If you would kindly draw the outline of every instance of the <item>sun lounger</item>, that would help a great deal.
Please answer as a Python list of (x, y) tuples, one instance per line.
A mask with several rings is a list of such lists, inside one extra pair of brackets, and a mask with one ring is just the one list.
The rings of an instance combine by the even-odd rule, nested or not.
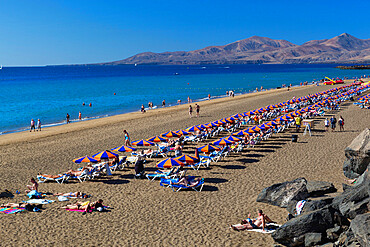
[(43, 174), (39, 174), (38, 176), (37, 174), (37, 178), (40, 183), (45, 183), (43, 182), (51, 181), (58, 182), (56, 183), (62, 184), (63, 182), (68, 180), (70, 176), (66, 174), (51, 175)]
[(177, 175), (179, 171), (179, 169), (175, 167), (174, 166), (171, 170), (167, 171), (158, 170), (154, 173), (146, 174), (146, 177), (150, 180), (152, 181), (158, 178), (171, 178)]
[[(182, 189), (186, 189), (190, 188), (198, 192), (201, 192), (203, 188), (204, 184), (204, 179), (202, 179), (198, 182), (197, 182), (196, 186), (188, 186), (180, 184), (173, 184), (176, 183), (180, 180), (178, 178), (174, 179), (167, 179), (161, 178), (161, 180), (160, 185), (164, 187), (169, 187), (175, 192), (177, 192), (181, 190)], [(190, 176), (186, 179), (190, 182), (194, 180), (195, 178), (194, 176)]]

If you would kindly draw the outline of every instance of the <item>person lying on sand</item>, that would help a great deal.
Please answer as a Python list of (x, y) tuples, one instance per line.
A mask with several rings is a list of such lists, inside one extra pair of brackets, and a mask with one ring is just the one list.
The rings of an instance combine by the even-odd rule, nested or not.
[(201, 179), (202, 178), (198, 178), (190, 181), (189, 182), (186, 176), (183, 176), (182, 178), (181, 176), (178, 182), (171, 182), (171, 184), (182, 185), (189, 187), (195, 187), (200, 183)]
[(88, 170), (88, 168), (84, 167), (79, 171), (75, 171), (71, 169), (66, 172), (65, 174), (68, 175), (77, 176), (81, 176), (85, 170)]
[(60, 207), (63, 209), (71, 209), (84, 210), (84, 214), (89, 211), (93, 209), (100, 211), (104, 210), (103, 209), (103, 204), (102, 206), (103, 201), (104, 200), (100, 199), (98, 201), (90, 203), (90, 201), (84, 202), (80, 202), (80, 201), (74, 204), (63, 206), (65, 207)]
[(38, 190), (38, 184), (34, 178), (31, 178), (30, 181), (32, 184), (33, 185), (27, 185), (25, 186), (29, 189), (24, 191), (27, 193), (28, 193), (33, 190), (39, 191)]
[(54, 196), (62, 196), (66, 197), (81, 198), (88, 198), (88, 195), (80, 192), (78, 190), (77, 192), (61, 193), (55, 193)]
[(18, 208), (24, 208), (29, 204), (27, 203), (6, 203), (8, 204), (4, 204), (0, 205), (0, 207), (5, 208), (13, 208), (11, 207)]
[(262, 230), (265, 231), (266, 222), (269, 223), (275, 223), (275, 222), (271, 220), (268, 216), (263, 213), (262, 210), (258, 210), (258, 217), (255, 219), (251, 219), (251, 215), (249, 212), (248, 217), (245, 221), (244, 219), (239, 226), (235, 226), (231, 225), (231, 228), (237, 231), (249, 229), (260, 229), (262, 225)]

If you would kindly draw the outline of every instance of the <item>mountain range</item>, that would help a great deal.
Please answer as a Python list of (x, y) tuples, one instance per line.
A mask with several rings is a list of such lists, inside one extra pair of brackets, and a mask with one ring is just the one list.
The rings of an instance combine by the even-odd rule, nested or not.
[(151, 52), (146, 52), (138, 54), (122, 60), (99, 64), (103, 65), (140, 64), (173, 65), (210, 64), (238, 64), (261, 63), (289, 64), (296, 63), (359, 63), (370, 63), (370, 39), (359, 39), (346, 33), (340, 35), (330, 39), (316, 40), (309, 41), (301, 45), (297, 45), (285, 40), (275, 40), (270, 38), (255, 36), (228, 44), (221, 46), (210, 46), (202, 49), (191, 51), (181, 51), (157, 53)]

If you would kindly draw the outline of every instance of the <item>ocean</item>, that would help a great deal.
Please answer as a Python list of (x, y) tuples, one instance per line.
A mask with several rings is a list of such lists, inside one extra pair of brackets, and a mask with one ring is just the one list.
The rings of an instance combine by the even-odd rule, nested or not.
[(193, 101), (207, 100), (209, 93), (212, 98), (225, 96), (227, 91), (232, 90), (237, 94), (248, 93), (262, 86), (266, 89), (279, 87), (283, 84), (297, 85), (306, 81), (310, 82), (319, 80), (325, 77), (346, 77), (353, 78), (370, 74), (370, 70), (342, 70), (334, 68), (337, 64), (275, 65), (264, 65), (253, 64), (249, 65), (202, 65), (180, 66), (129, 65), (117, 66), (57, 66), (35, 67), (4, 67), (0, 71), (0, 134), (28, 130), (31, 119), (40, 119), (43, 127), (64, 124), (67, 112), (71, 117), (72, 122), (77, 120), (80, 111), (84, 120), (130, 112), (139, 111), (142, 104), (147, 107), (150, 100), (157, 108), (162, 105), (162, 100), (166, 100), (166, 106), (176, 105), (179, 99), (184, 104), (189, 96)]

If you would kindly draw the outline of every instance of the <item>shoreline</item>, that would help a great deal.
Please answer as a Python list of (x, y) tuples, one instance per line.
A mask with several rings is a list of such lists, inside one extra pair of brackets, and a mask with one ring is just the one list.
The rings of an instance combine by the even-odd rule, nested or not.
[[(273, 94), (279, 92), (283, 92), (287, 91), (287, 87), (283, 88), (278, 88), (266, 89), (263, 91), (253, 92), (242, 94), (238, 94), (233, 97), (227, 96), (216, 96), (210, 100), (200, 100), (202, 99), (195, 100), (190, 103), (185, 103), (173, 105), (165, 107), (157, 107), (157, 108), (148, 110), (144, 113), (137, 111), (113, 115), (109, 115), (98, 117), (91, 117), (91, 119), (82, 120), (80, 121), (76, 119), (72, 120), (72, 122), (68, 124), (64, 121), (59, 123), (49, 124), (53, 126), (42, 127), (42, 131), (30, 132), (29, 128), (2, 134), (0, 134), (0, 146), (23, 141), (27, 140), (28, 141), (65, 133), (68, 133), (87, 128), (88, 129), (105, 125), (107, 122), (111, 123), (115, 123), (127, 121), (134, 119), (145, 118), (145, 117), (155, 115), (159, 113), (168, 113), (179, 110), (187, 110), (188, 105), (201, 102), (203, 106), (211, 105), (211, 104), (243, 99), (245, 98), (256, 97), (263, 95)], [(289, 91), (301, 90), (308, 87), (317, 87), (313, 83), (305, 86), (296, 85), (291, 87)], [(319, 87), (325, 86), (320, 83)], [(36, 136), (32, 134), (38, 134)]]
[[(78, 122), (89, 121), (103, 118), (112, 117), (125, 114), (131, 114), (135, 113), (140, 112), (140, 110), (132, 111), (128, 110), (127, 112), (123, 112), (115, 114), (108, 114), (110, 113), (95, 116), (91, 116), (84, 118), (80, 121), (78, 118), (70, 120), (70, 123), (74, 123)], [(0, 137), (3, 135), (7, 135), (15, 133), (25, 132), (30, 130), (30, 126), (26, 126), (15, 129), (0, 131)], [(204, 98), (194, 99), (191, 103), (181, 103), (179, 104), (175, 102), (171, 105), (171, 103), (167, 106), (165, 108), (191, 104), (201, 102), (209, 102), (208, 96)], [(67, 125), (66, 120), (61, 120), (63, 121), (42, 124), (42, 129), (56, 127), (56, 126)], [(278, 88), (268, 88), (261, 91), (257, 91), (255, 90), (247, 92), (234, 94), (236, 96), (247, 95), (264, 92), (266, 91), (277, 90)], [(211, 100), (215, 100), (225, 98), (231, 98), (230, 96), (222, 95), (217, 95), (215, 96), (211, 96)], [(146, 112), (164, 108), (160, 106), (160, 105), (156, 105), (155, 108), (151, 109), (145, 107)], [(291, 89), (299, 87), (304, 87), (299, 85), (292, 85)], [(309, 84), (308, 86), (316, 86), (313, 84)], [(287, 87), (283, 88), (279, 88), (280, 89), (287, 89)], [(321, 82), (320, 85), (321, 87)]]

